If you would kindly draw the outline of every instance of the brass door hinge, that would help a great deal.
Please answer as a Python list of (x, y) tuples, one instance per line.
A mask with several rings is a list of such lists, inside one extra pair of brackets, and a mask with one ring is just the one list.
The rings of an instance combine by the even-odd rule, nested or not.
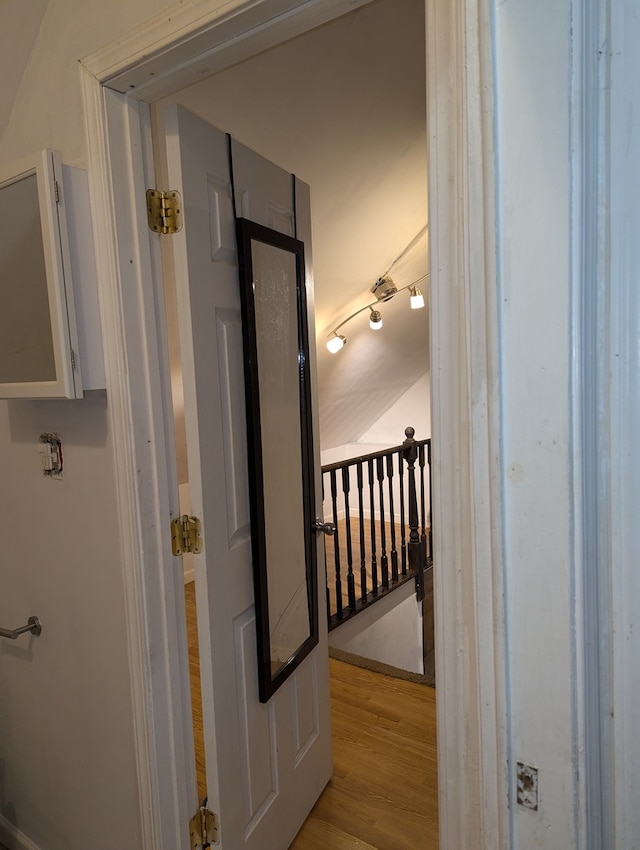
[(164, 192), (156, 189), (149, 189), (146, 193), (148, 220), (149, 228), (155, 232), (163, 234), (174, 234), (182, 229), (182, 206), (179, 192), (175, 191)]
[(187, 553), (199, 554), (202, 550), (201, 524), (199, 519), (185, 514), (175, 519), (171, 523), (172, 551), (174, 556), (178, 556)]
[(201, 807), (191, 819), (189, 823), (190, 839), (190, 844), (191, 850), (201, 850), (210, 846), (219, 844), (219, 826), (216, 814), (207, 809), (205, 799), (205, 804)]

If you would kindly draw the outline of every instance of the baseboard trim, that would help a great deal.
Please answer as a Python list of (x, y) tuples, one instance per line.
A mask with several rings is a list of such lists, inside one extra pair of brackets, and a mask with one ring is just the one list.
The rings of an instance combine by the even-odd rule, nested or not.
[(435, 681), (434, 677), (408, 671), (334, 647), (329, 646), (329, 657), (347, 663), (388, 676), (424, 685), (435, 688)]
[(24, 833), (4, 816), (0, 813), (0, 849), (6, 846), (7, 850), (43, 850), (40, 846), (36, 844)]

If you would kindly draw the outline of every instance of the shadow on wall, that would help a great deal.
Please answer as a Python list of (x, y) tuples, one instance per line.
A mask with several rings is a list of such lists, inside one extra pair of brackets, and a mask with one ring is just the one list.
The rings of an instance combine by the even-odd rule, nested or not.
[(41, 432), (55, 432), (64, 435), (65, 444), (92, 447), (106, 447), (108, 432), (108, 411), (106, 390), (87, 391), (84, 398), (75, 400), (37, 400), (15, 399), (7, 400), (11, 443), (31, 443), (37, 440)]

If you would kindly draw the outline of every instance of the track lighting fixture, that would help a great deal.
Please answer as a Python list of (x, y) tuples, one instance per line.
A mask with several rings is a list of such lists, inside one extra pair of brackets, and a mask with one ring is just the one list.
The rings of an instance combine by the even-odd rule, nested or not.
[(371, 329), (378, 330), (382, 328), (382, 314), (376, 307), (381, 303), (388, 301), (398, 293), (408, 289), (410, 293), (410, 302), (412, 310), (424, 307), (424, 298), (417, 284), (429, 277), (427, 273), (412, 283), (399, 288), (389, 274), (401, 260), (418, 245), (425, 236), (427, 231), (427, 226), (425, 225), (377, 280), (370, 289), (376, 300), (360, 308), (353, 313), (333, 328), (328, 337), (326, 345), (330, 353), (337, 353), (347, 343), (344, 335), (338, 334), (338, 330), (362, 312), (369, 309), (370, 313), (369, 325)]
[(385, 275), (377, 280), (370, 290), (375, 296), (378, 301), (389, 301), (398, 291), (397, 287), (393, 280), (387, 275)]
[(387, 276), (378, 280), (371, 290), (376, 296), (376, 301), (360, 308), (337, 325), (328, 336), (326, 344), (328, 350), (332, 353), (337, 353), (347, 343), (344, 335), (338, 334), (338, 330), (362, 312), (369, 309), (370, 313), (369, 325), (372, 330), (379, 330), (383, 326), (382, 313), (376, 307), (380, 302), (390, 300), (396, 293), (409, 290), (411, 307), (413, 309), (424, 307), (424, 298), (417, 284), (429, 276), (425, 275), (412, 283), (398, 289), (393, 281)]

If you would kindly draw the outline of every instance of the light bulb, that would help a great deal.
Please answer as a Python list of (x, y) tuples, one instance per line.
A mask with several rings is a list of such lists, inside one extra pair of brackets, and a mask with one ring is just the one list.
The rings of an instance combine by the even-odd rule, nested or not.
[(410, 287), (410, 301), (411, 309), (419, 309), (424, 307), (424, 298), (421, 291), (418, 287)]
[(378, 330), (382, 328), (383, 323), (382, 318), (380, 311), (374, 310), (372, 308), (370, 316), (370, 328), (374, 330)]
[(333, 354), (338, 352), (346, 343), (346, 339), (343, 335), (339, 335), (335, 332), (327, 341), (326, 346), (329, 351)]

